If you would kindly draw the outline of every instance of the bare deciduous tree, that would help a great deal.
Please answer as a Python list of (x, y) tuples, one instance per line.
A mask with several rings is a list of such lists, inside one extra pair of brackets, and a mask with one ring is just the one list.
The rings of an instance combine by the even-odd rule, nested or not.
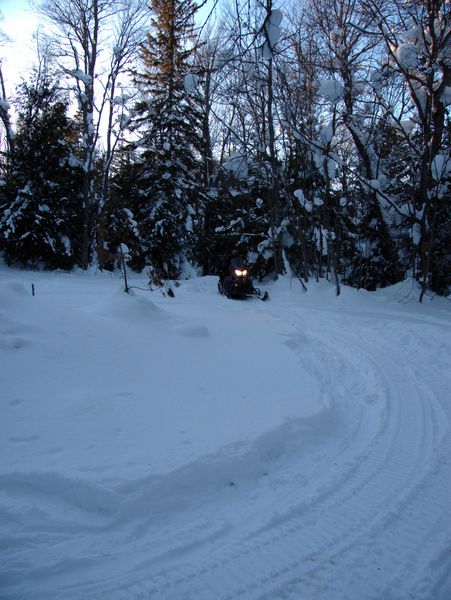
[[(5, 142), (6, 146), (5, 157), (6, 158), (5, 163), (7, 167), (10, 162), (14, 150), (14, 133), (10, 113), (10, 105), (8, 99), (3, 70), (3, 63), (0, 55), (0, 122), (4, 128)], [(9, 41), (5, 33), (0, 28), (0, 47)], [(0, 11), (0, 21), (3, 17)]]
[[(81, 262), (82, 268), (87, 268), (91, 257), (95, 216), (107, 191), (108, 174), (117, 141), (113, 141), (114, 133), (114, 114), (117, 107), (123, 105), (124, 95), (121, 102), (115, 100), (119, 74), (123, 72), (139, 41), (144, 14), (138, 3), (133, 0), (41, 0), (35, 0), (34, 5), (38, 12), (45, 17), (50, 25), (54, 42), (52, 51), (62, 70), (72, 82), (81, 118), (83, 139), (83, 154), (82, 159), (84, 178), (83, 243)], [(102, 133), (102, 115), (106, 112), (106, 159), (104, 165), (103, 185), (100, 195), (95, 185), (95, 170)], [(110, 58), (105, 58), (106, 52)]]
[[(388, 59), (384, 66), (384, 79), (398, 78), (403, 82), (410, 96), (410, 115), (419, 134), (415, 139), (415, 147), (411, 147), (414, 158), (415, 183), (412, 212), (419, 234), (417, 249), (418, 262), (416, 275), (422, 286), (420, 301), (428, 287), (430, 278), (433, 244), (436, 231), (438, 206), (445, 191), (450, 158), (450, 146), (445, 126), (446, 108), (449, 103), (449, 87), (451, 83), (451, 12), (448, 0), (418, 0), (407, 3), (400, 0), (385, 2), (378, 0), (359, 0), (360, 7), (371, 20), (374, 34), (384, 43)], [(386, 110), (394, 115), (397, 106), (386, 106)]]

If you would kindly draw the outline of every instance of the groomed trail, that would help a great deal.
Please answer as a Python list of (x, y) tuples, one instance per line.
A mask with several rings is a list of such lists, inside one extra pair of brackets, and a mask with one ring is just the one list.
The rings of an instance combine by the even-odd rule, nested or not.
[[(44, 279), (37, 286), (42, 295), (37, 310), (24, 295), (19, 273), (3, 285), (5, 304), (15, 293), (26, 306), (24, 314), (3, 312), (12, 341), (1, 356), (9, 364), (0, 381), (7, 394), (2, 409), (6, 417), (1, 433), (0, 511), (0, 599), (10, 600), (450, 600), (451, 591), (451, 313), (443, 299), (426, 306), (404, 300), (405, 286), (370, 294), (344, 288), (338, 299), (329, 283), (313, 283), (306, 294), (287, 278), (269, 286), (270, 301), (230, 301), (218, 295), (213, 276), (184, 282), (173, 299), (136, 290), (133, 298), (114, 295), (118, 281), (96, 280), (94, 298), (90, 278)], [(42, 429), (45, 415), (38, 412), (20, 413), (28, 389), (13, 377), (20, 352), (46, 351), (41, 328), (47, 328), (48, 360), (68, 361), (76, 369), (78, 352), (86, 348), (90, 364), (78, 363), (92, 383), (74, 395), (72, 378), (57, 404), (45, 405), (53, 420)], [(67, 455), (71, 427), (88, 430), (77, 457)], [(64, 386), (42, 372), (38, 399)], [(119, 335), (128, 352), (116, 355), (112, 348)], [(130, 398), (126, 409), (110, 400), (113, 395)], [(63, 334), (72, 339), (72, 347), (54, 345)], [(102, 380), (105, 399), (95, 396)], [(100, 443), (110, 432), (114, 439)], [(89, 322), (83, 330), (83, 314)], [(176, 362), (167, 367), (168, 356)]]

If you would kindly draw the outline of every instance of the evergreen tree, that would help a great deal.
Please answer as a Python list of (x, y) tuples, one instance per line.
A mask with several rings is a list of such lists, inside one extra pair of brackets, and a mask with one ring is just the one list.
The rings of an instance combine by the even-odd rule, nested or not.
[(216, 188), (210, 191), (210, 201), (208, 207), (210, 232), (206, 239), (212, 255), (212, 270), (219, 272), (222, 256), (230, 255), (232, 250), (237, 250), (248, 262), (253, 276), (260, 279), (276, 272), (275, 265), (274, 246), (272, 238), (273, 230), (271, 226), (271, 210), (273, 197), (269, 193), (272, 177), (271, 171), (266, 168), (266, 163), (259, 157), (248, 157), (238, 151), (223, 164), (216, 177)]
[(109, 198), (98, 220), (97, 238), (98, 242), (97, 251), (99, 267), (113, 270), (117, 266), (117, 262), (120, 257), (119, 248), (127, 248), (125, 258), (129, 267), (140, 272), (145, 266), (145, 258), (138, 225), (134, 215), (138, 213), (139, 201), (139, 191), (135, 182), (139, 181), (141, 166), (137, 161), (130, 150), (124, 148), (118, 151), (112, 167), (112, 176), (109, 183)]
[(194, 14), (198, 8), (192, 0), (153, 0), (152, 5), (153, 12), (152, 29), (142, 47), (143, 71), (135, 73), (135, 79), (141, 91), (142, 100), (137, 106), (142, 136), (139, 146), (141, 150), (141, 175), (138, 183), (141, 205), (137, 214), (145, 253), (153, 281), (179, 277), (189, 260), (193, 260), (194, 239), (196, 235), (201, 194), (199, 154), (201, 146), (200, 126), (202, 121), (193, 99), (185, 88), (185, 78), (189, 72), (189, 60), (195, 49), (193, 42)]
[(78, 159), (73, 155), (72, 147), (77, 146), (77, 128), (67, 115), (67, 102), (45, 76), (35, 73), (35, 82), (21, 84), (18, 122), (13, 165), (6, 177), (4, 190), (5, 208), (0, 226), (5, 259), (8, 264), (17, 263), (29, 266), (40, 265), (49, 268), (71, 268), (79, 257), (79, 250), (81, 226), (81, 170)]

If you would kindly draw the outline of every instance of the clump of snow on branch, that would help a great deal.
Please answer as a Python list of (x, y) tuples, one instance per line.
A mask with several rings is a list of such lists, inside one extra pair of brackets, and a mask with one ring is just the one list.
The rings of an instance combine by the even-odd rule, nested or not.
[(125, 104), (131, 97), (131, 95), (123, 94), (121, 95), (115, 96), (113, 99), (113, 104), (120, 105), (125, 105)]
[(450, 86), (446, 86), (443, 91), (440, 98), (441, 103), (446, 107), (447, 106), (451, 105), (451, 88)]
[[(127, 208), (123, 208), (122, 210), (125, 216), (129, 226), (132, 232), (137, 236), (139, 236), (138, 224), (134, 217), (134, 215), (131, 210)], [(127, 247), (127, 251), (123, 253), (125, 254), (129, 251)]]
[(421, 228), (419, 224), (415, 223), (412, 228), (412, 240), (413, 244), (417, 246), (420, 243), (421, 239)]
[(265, 40), (260, 49), (261, 55), (264, 59), (268, 60), (272, 58), (276, 45), (280, 38), (281, 32), (280, 27), (283, 17), (281, 10), (276, 9), (271, 11), (266, 19), (263, 27), (265, 38)]
[(398, 63), (402, 69), (407, 70), (411, 68), (416, 68), (418, 65), (418, 50), (415, 45), (403, 43), (399, 45), (395, 52), (396, 59)]
[(247, 159), (244, 153), (240, 151), (234, 152), (223, 165), (223, 168), (227, 171), (231, 173), (238, 178), (247, 177), (248, 172), (248, 168)]
[(451, 162), (445, 155), (441, 154), (437, 154), (434, 158), (431, 165), (431, 169), (432, 175), (435, 181), (443, 180), (450, 174), (451, 170)]
[(371, 73), (369, 82), (372, 87), (375, 91), (377, 93), (379, 93), (383, 86), (383, 82), (384, 76), (383, 72), (379, 69), (374, 69)]
[(322, 97), (333, 104), (337, 103), (342, 99), (343, 93), (343, 87), (342, 83), (337, 80), (333, 79), (319, 79), (319, 90)]
[(418, 25), (416, 24), (410, 29), (406, 32), (405, 37), (405, 42), (409, 42), (415, 44), (421, 43), (423, 39), (423, 33), (422, 28)]
[(411, 83), (412, 88), (412, 92), (416, 98), (422, 109), (425, 110), (427, 103), (427, 97), (428, 91), (426, 87), (420, 81), (412, 80)]
[(91, 76), (80, 69), (76, 69), (72, 70), (67, 70), (68, 74), (88, 85), (92, 83), (92, 78)]
[(332, 122), (327, 125), (321, 129), (319, 137), (320, 142), (323, 144), (328, 144), (332, 141), (334, 134), (334, 130)]
[(414, 120), (410, 119), (406, 119), (401, 121), (400, 126), (401, 130), (407, 135), (410, 136), (414, 130), (417, 126), (417, 124)]
[(199, 80), (199, 76), (195, 74), (191, 73), (188, 73), (184, 78), (184, 87), (187, 93), (193, 93), (196, 89)]
[(298, 189), (293, 192), (294, 195), (298, 200), (302, 208), (308, 212), (312, 211), (314, 206), (312, 202), (306, 199), (304, 194), (302, 190)]

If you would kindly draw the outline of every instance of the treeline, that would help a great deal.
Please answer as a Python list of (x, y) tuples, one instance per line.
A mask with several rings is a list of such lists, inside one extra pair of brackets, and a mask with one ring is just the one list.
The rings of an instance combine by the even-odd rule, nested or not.
[(52, 26), (52, 37), (40, 35), (35, 70), (11, 100), (0, 69), (0, 121), (3, 125), (0, 185), (0, 249), (8, 265), (68, 269), (95, 264), (105, 269), (115, 269), (122, 248), (131, 269), (146, 269), (154, 283), (198, 273), (215, 273), (221, 256), (235, 248), (247, 256), (257, 278), (291, 271), (305, 283), (312, 277), (330, 277), (339, 288), (340, 282), (371, 290), (412, 276), (421, 284), (421, 299), (427, 290), (449, 295), (451, 288), (451, 225), (450, 204), (451, 6), (444, 0), (305, 0), (279, 9), (270, 1), (247, 0), (216, 8), (214, 26), (206, 5), (201, 14), (193, 0), (153, 0), (149, 9), (136, 0), (41, 0), (34, 5)]

